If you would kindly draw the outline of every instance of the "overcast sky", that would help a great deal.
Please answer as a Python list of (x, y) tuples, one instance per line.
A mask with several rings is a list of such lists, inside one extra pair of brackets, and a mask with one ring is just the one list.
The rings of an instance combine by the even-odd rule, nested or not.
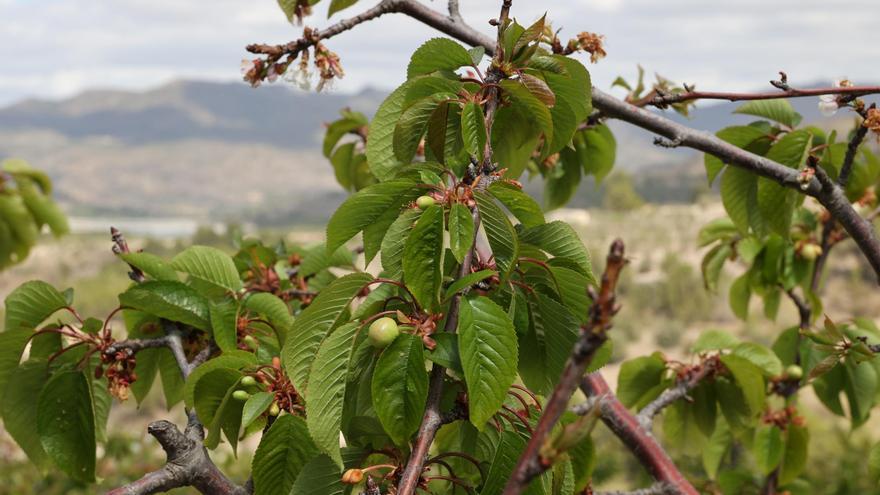
[[(880, 2), (871, 0), (515, 0), (513, 13), (521, 23), (528, 23), (548, 10), (550, 20), (565, 38), (585, 29), (606, 35), (608, 58), (590, 68), (596, 84), (605, 87), (618, 75), (633, 76), (637, 62), (676, 81), (695, 83), (702, 89), (752, 89), (766, 84), (780, 70), (786, 70), (793, 84), (832, 79), (844, 75), (858, 82), (878, 82), (877, 30), (880, 25)], [(283, 43), (298, 36), (302, 30), (287, 23), (274, 0), (0, 0), (0, 106), (28, 97), (61, 98), (92, 88), (147, 89), (178, 78), (237, 80), (245, 44), (253, 42)], [(340, 55), (347, 75), (334, 89), (338, 91), (356, 91), (366, 86), (390, 88), (401, 82), (410, 52), (422, 42), (438, 33), (401, 15), (389, 15), (329, 41), (328, 46)], [(463, 13), (476, 27), (490, 32), (486, 19), (497, 15), (498, 0), (461, 0)], [(323, 0), (305, 24), (325, 27), (328, 0)], [(332, 20), (362, 10), (377, 0), (363, 0)], [(443, 0), (426, 2), (439, 9), (446, 8)]]

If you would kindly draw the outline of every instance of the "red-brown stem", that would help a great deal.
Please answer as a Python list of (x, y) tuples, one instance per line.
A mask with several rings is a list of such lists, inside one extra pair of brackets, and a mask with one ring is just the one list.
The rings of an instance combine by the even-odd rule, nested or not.
[(880, 86), (852, 86), (850, 87), (832, 87), (805, 89), (797, 89), (791, 88), (784, 90), (753, 93), (701, 91), (691, 91), (675, 94), (656, 95), (649, 103), (660, 106), (687, 101), (705, 99), (735, 101), (746, 101), (806, 97), (826, 95), (844, 95), (852, 97), (857, 97), (880, 93)]
[(610, 326), (611, 317), (617, 312), (615, 301), (616, 289), (619, 276), (626, 263), (623, 242), (618, 238), (611, 244), (599, 293), (590, 310), (590, 319), (581, 330), (581, 335), (572, 352), (560, 379), (544, 406), (543, 412), (504, 489), (504, 495), (518, 495), (526, 489), (530, 481), (548, 469), (551, 464), (539, 456), (541, 448), (549, 439), (553, 428), (567, 409), (572, 394), (576, 391), (593, 356), (606, 339), (606, 331)]
[(614, 395), (599, 372), (589, 374), (583, 378), (580, 388), (589, 397), (602, 397), (600, 403), (601, 419), (608, 427), (627, 447), (636, 457), (639, 461), (657, 481), (666, 483), (680, 494), (685, 495), (699, 495), (699, 493), (677, 468), (664, 449), (651, 434), (642, 427), (639, 421)]

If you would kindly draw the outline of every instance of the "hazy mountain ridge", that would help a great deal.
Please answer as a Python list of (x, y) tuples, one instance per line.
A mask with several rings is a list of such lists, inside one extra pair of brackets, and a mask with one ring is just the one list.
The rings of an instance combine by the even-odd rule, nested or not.
[[(386, 93), (370, 89), (354, 94), (304, 92), (277, 85), (254, 89), (242, 83), (179, 81), (143, 92), (94, 90), (60, 101), (28, 100), (0, 109), (0, 157), (19, 156), (46, 170), (57, 183), (57, 195), (71, 213), (91, 215), (106, 214), (184, 216), (203, 220), (247, 219), (265, 222), (319, 222), (325, 220), (345, 195), (335, 183), (329, 163), (319, 155), (324, 123), (336, 120), (340, 108), (349, 107), (371, 115)], [(611, 121), (618, 143), (617, 167), (634, 172), (640, 191), (652, 201), (689, 201), (704, 181), (699, 154), (685, 149), (670, 150), (654, 147), (652, 134), (624, 123)], [(671, 118), (707, 132), (755, 118), (730, 114), (739, 103), (702, 104), (689, 119), (667, 112)], [(816, 97), (790, 100), (807, 122), (820, 120)], [(598, 198), (591, 181), (586, 182), (572, 204), (582, 206), (598, 204)], [(838, 117), (820, 122), (845, 130), (852, 124), (851, 116), (842, 111)]]

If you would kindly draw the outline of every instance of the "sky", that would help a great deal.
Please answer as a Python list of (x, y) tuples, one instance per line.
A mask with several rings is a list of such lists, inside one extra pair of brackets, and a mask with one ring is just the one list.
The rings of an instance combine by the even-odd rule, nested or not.
[[(606, 88), (616, 76), (633, 77), (637, 63), (674, 81), (691, 83), (704, 90), (751, 90), (768, 86), (766, 82), (785, 69), (792, 85), (809, 84), (845, 76), (858, 83), (877, 83), (876, 29), (880, 24), (880, 4), (873, 0), (515, 0), (512, 13), (523, 25), (549, 11), (548, 18), (564, 40), (582, 30), (605, 34), (608, 57), (590, 68), (595, 85)], [(225, 81), (240, 80), (239, 68), (246, 44), (253, 42), (282, 43), (298, 37), (302, 28), (289, 25), (274, 0), (0, 0), (0, 107), (26, 98), (62, 99), (88, 89), (115, 88), (145, 90), (180, 78)], [(409, 55), (418, 45), (439, 33), (400, 14), (391, 14), (327, 41), (327, 46), (339, 54), (347, 74), (332, 90), (351, 93), (366, 87), (393, 88), (403, 80)], [(497, 15), (499, 0), (461, 0), (463, 16), (479, 29), (492, 33), (486, 20)], [(367, 8), (378, 0), (365, 0), (327, 20), (328, 0), (323, 0), (305, 25), (319, 27)], [(445, 10), (445, 0), (422, 0), (434, 8)]]

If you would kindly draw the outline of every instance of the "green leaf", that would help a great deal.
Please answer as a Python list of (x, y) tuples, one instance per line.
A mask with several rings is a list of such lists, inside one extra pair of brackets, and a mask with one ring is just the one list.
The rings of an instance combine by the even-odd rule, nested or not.
[(749, 274), (745, 273), (736, 279), (730, 286), (729, 299), (729, 303), (734, 314), (740, 319), (744, 321), (748, 319), (748, 311), (749, 301), (751, 297), (751, 290), (749, 280)]
[(543, 77), (556, 99), (556, 103), (550, 110), (553, 123), (553, 138), (545, 148), (544, 153), (548, 155), (557, 152), (570, 143), (578, 127), (587, 117), (592, 109), (591, 94), (592, 85), (590, 75), (586, 68), (578, 61), (572, 58), (555, 54), (554, 59), (565, 68), (565, 73), (551, 72), (544, 72)]
[(241, 426), (246, 429), (249, 426), (265, 412), (271, 405), (274, 399), (274, 394), (269, 392), (257, 392), (249, 397), (243, 406), (242, 415)]
[(434, 349), (428, 351), (427, 358), (432, 362), (455, 371), (463, 374), (463, 368), (460, 355), (458, 341), (458, 335), (446, 332), (441, 332), (431, 335), (437, 345)]
[(487, 133), (485, 123), (485, 118), (481, 106), (475, 103), (468, 103), (463, 108), (461, 114), (461, 123), (462, 135), (465, 148), (469, 154), (481, 161), (487, 139)]
[(612, 169), (616, 158), (616, 139), (608, 126), (603, 124), (584, 131), (579, 134), (583, 141), (582, 145), (583, 151), (579, 150), (579, 156), (585, 157), (583, 158), (584, 175), (594, 175), (597, 184), (601, 183)]
[(373, 407), (383, 427), (396, 444), (403, 445), (419, 427), (427, 399), (428, 377), (425, 367), (425, 361), (422, 340), (412, 335), (403, 332), (380, 355), (374, 371), (371, 387)]
[(720, 330), (707, 330), (701, 334), (691, 348), (691, 352), (696, 353), (701, 353), (709, 351), (732, 349), (740, 344), (740, 340), (736, 337), (727, 332)]
[(7, 384), (9, 377), (19, 365), (20, 360), (29, 340), (34, 334), (33, 330), (25, 327), (14, 329), (8, 329), (4, 332), (0, 332), (0, 396)]
[(75, 480), (87, 483), (95, 482), (96, 449), (95, 420), (91, 389), (88, 380), (82, 371), (65, 371), (54, 374), (39, 394), (36, 421), (41, 444), (47, 455), (59, 469)]
[(325, 244), (320, 244), (309, 249), (303, 253), (302, 261), (299, 266), (299, 274), (304, 277), (309, 277), (329, 268), (334, 267), (354, 267), (353, 253), (344, 246), (329, 254)]
[(758, 202), (757, 197), (758, 177), (753, 172), (735, 167), (728, 167), (722, 176), (720, 189), (722, 202), (727, 213), (738, 229), (743, 234), (748, 233), (750, 225), (753, 225)]
[(342, 495), (345, 491), (345, 486), (342, 482), (342, 472), (332, 459), (325, 455), (319, 455), (307, 463), (301, 470), (291, 490), (289, 495)]
[(209, 312), (213, 338), (218, 347), (224, 352), (235, 351), (238, 347), (237, 322), (239, 306), (233, 301), (226, 301), (221, 304), (209, 303)]
[(415, 187), (415, 182), (408, 180), (394, 180), (369, 186), (348, 197), (331, 217), (327, 226), (327, 244), (326, 248), (328, 253), (334, 252), (358, 233), (375, 222), (390, 209), (399, 207), (404, 203), (417, 195), (418, 191)]
[(526, 445), (526, 440), (516, 432), (506, 430), (501, 433), (501, 437), (490, 465), (482, 491), (479, 493), (482, 495), (500, 495), (512, 473), (520, 454)]
[(360, 322), (351, 322), (340, 327), (331, 333), (320, 346), (314, 360), (309, 377), (309, 386), (306, 391), (306, 413), (308, 429), (312, 438), (319, 449), (328, 455), (341, 467), (342, 463), (339, 442), (339, 435), (342, 424), (343, 408), (348, 367), (355, 345), (355, 338), (360, 326)]
[(345, 310), (353, 299), (373, 277), (366, 273), (355, 273), (339, 278), (323, 289), (311, 304), (299, 314), (292, 327), (281, 353), (284, 366), (294, 385), (300, 390), (307, 390), (307, 382), (313, 360), (320, 345), (329, 332), (341, 322), (347, 313)]
[(516, 106), (521, 108), (533, 118), (539, 129), (544, 135), (545, 141), (552, 142), (553, 138), (553, 121), (548, 107), (534, 96), (525, 86), (518, 82), (507, 79), (501, 81), (500, 85), (504, 94), (508, 95)]
[(208, 301), (204, 297), (189, 286), (180, 282), (166, 281), (149, 281), (133, 286), (119, 296), (120, 304), (125, 307), (142, 311), (165, 319), (182, 323), (205, 331), (210, 330)]
[(435, 93), (416, 102), (403, 111), (394, 130), (393, 147), (395, 155), (400, 162), (405, 163), (412, 161), (417, 151), (432, 115), (441, 103), (456, 98), (453, 93)]
[(8, 385), (1, 389), (6, 391), (0, 397), (0, 412), (2, 416), (4, 429), (27, 455), (31, 462), (41, 470), (46, 470), (49, 459), (42, 445), (35, 420), (37, 416), (38, 408), (38, 401), (33, 399), (38, 396), (49, 378), (48, 366), (45, 360), (29, 360), (11, 372)]
[(461, 359), (468, 391), (469, 420), (480, 430), (484, 429), (488, 420), (502, 407), (508, 390), (516, 378), (518, 358), (517, 347), (517, 338), (513, 323), (503, 309), (487, 298), (479, 297), (461, 304), (458, 330)]
[(582, 171), (580, 152), (583, 150), (582, 139), (575, 138), (575, 149), (565, 148), (560, 151), (559, 158), (554, 168), (548, 170), (545, 177), (544, 202), (546, 209), (551, 210), (564, 206), (569, 202), (580, 186)]
[(208, 437), (205, 442), (208, 448), (215, 448), (220, 439), (220, 425), (229, 397), (243, 375), (239, 370), (231, 368), (215, 368), (199, 376), (195, 382), (194, 391), (194, 407), (201, 422), (209, 428)]
[(777, 122), (791, 128), (796, 127), (802, 119), (801, 115), (794, 110), (789, 101), (782, 99), (774, 100), (760, 100), (750, 101), (737, 108), (733, 113), (750, 115), (767, 118), (772, 121)]
[(68, 304), (64, 296), (52, 286), (42, 281), (29, 281), (14, 289), (5, 299), (5, 331), (15, 330), (21, 327), (33, 329), (58, 310), (67, 306)]
[(406, 82), (389, 95), (378, 108), (369, 128), (369, 138), (366, 145), (367, 162), (373, 175), (380, 181), (387, 181), (393, 178), (397, 171), (405, 164), (397, 160), (393, 143), (395, 128), (402, 112), (405, 98), (411, 84)]
[(279, 6), (285, 15), (285, 16), (289, 22), (293, 23), (296, 16), (296, 12), (297, 6), (300, 3), (299, 0), (276, 0)]
[(511, 184), (501, 181), (496, 181), (491, 184), (488, 189), (489, 193), (497, 199), (527, 228), (535, 227), (545, 223), (545, 219), (540, 207), (534, 199), (520, 188)]
[(286, 414), (278, 417), (269, 430), (263, 437), (254, 455), (252, 464), (254, 491), (254, 495), (289, 495), (296, 480), (305, 467), (319, 452), (310, 437), (304, 420), (298, 417)]
[(744, 342), (733, 348), (733, 354), (741, 357), (749, 361), (763, 371), (764, 375), (768, 377), (774, 377), (782, 375), (783, 369), (782, 363), (775, 353), (768, 348), (756, 343)]
[[(809, 448), (809, 431), (805, 426), (801, 426), (794, 424), (789, 424), (786, 431), (785, 450), (779, 473), (779, 482), (781, 486), (787, 485), (793, 481), (803, 472), (808, 458)], [(870, 460), (874, 458), (872, 449), (872, 454), (869, 459), (869, 467), (876, 464)]]
[(334, 14), (356, 4), (359, 0), (332, 0), (329, 7), (327, 17), (330, 18)]
[(420, 306), (429, 311), (437, 304), (442, 280), (443, 254), (443, 236), (444, 232), (443, 219), (443, 208), (438, 205), (434, 205), (424, 210), (408, 237), (404, 249), (402, 264), (405, 284)]
[(708, 477), (713, 480), (717, 480), (718, 471), (732, 443), (733, 439), (729, 428), (726, 422), (722, 420), (718, 420), (715, 428), (709, 439), (708, 443), (702, 451), (702, 463)]
[(408, 209), (403, 211), (400, 215), (391, 225), (388, 229), (381, 243), (381, 261), (383, 269), (390, 274), (398, 274), (402, 273), (402, 261), (406, 240), (415, 223), (421, 214), (421, 210), (417, 209)]
[(422, 45), (412, 54), (407, 70), (407, 79), (411, 79), (417, 76), (443, 70), (454, 70), (464, 66), (469, 66), (473, 63), (470, 55), (464, 47), (448, 38), (432, 38)]
[(286, 303), (273, 294), (264, 292), (250, 294), (243, 302), (244, 308), (265, 317), (269, 322), (282, 336), (286, 334), (293, 324), (294, 320)]
[(474, 244), (475, 226), (472, 213), (469, 208), (459, 203), (455, 203), (450, 207), (448, 228), (450, 240), (450, 250), (457, 261), (461, 263)]
[(447, 300), (457, 293), (479, 282), (497, 274), (496, 271), (489, 269), (485, 269), (477, 272), (473, 272), (463, 277), (457, 279), (447, 287), (443, 299)]
[(617, 394), (620, 401), (627, 407), (642, 406), (654, 399), (661, 391), (657, 389), (661, 383), (666, 367), (666, 362), (657, 354), (649, 356), (640, 357), (624, 362), (621, 366), (618, 378)]
[(779, 464), (782, 460), (784, 452), (784, 445), (782, 432), (776, 425), (762, 425), (756, 429), (752, 449), (758, 468), (766, 475), (773, 471)]
[(178, 276), (175, 270), (161, 258), (153, 254), (144, 252), (130, 252), (128, 253), (121, 253), (117, 256), (130, 265), (136, 267), (155, 280), (162, 280), (179, 281)]
[(869, 418), (875, 400), (878, 384), (877, 371), (869, 362), (855, 363), (852, 359), (848, 359), (845, 363), (843, 368), (845, 372), (846, 379), (844, 383), (844, 391), (848, 400), (850, 413), (854, 427), (860, 426)]
[(232, 258), (218, 249), (206, 246), (191, 246), (174, 257), (171, 262), (171, 267), (177, 271), (184, 272), (193, 277), (225, 289), (235, 292), (241, 289), (242, 285)]
[(533, 312), (535, 320), (534, 325), (539, 347), (543, 352), (543, 362), (540, 366), (544, 379), (544, 385), (535, 390), (539, 393), (548, 394), (555, 386), (564, 369), (579, 334), (579, 322), (562, 304), (543, 294), (538, 294), (536, 308)]
[(754, 417), (763, 412), (766, 392), (764, 382), (760, 369), (749, 361), (739, 356), (733, 355), (723, 355), (719, 358), (725, 366), (732, 374), (737, 386), (741, 391), (745, 400), (745, 405), (748, 407), (750, 416)]
[(590, 256), (583, 243), (570, 225), (561, 221), (555, 221), (527, 229), (521, 233), (520, 240), (525, 243), (533, 245), (558, 258), (565, 258), (575, 263), (582, 273), (592, 281), (594, 280)]
[(517, 258), (519, 249), (516, 232), (506, 214), (497, 205), (492, 197), (483, 192), (475, 191), (474, 195), (482, 221), (484, 229), (494, 256), (497, 268), (502, 280), (506, 280), (513, 269)]
[[(194, 369), (187, 378), (183, 392), (183, 398), (187, 408), (191, 408), (195, 407), (195, 386), (200, 381), (202, 376), (214, 370), (224, 368), (239, 370), (248, 366), (257, 364), (256, 358), (253, 353), (239, 350), (226, 352), (205, 362)], [(173, 371), (180, 375), (179, 371), (175, 368)]]
[[(784, 237), (788, 237), (793, 213), (798, 197), (798, 192), (785, 187), (770, 179), (759, 177), (758, 182), (757, 201), (758, 207), (769, 228), (774, 232)], [(812, 135), (805, 131), (797, 131), (787, 134), (776, 143), (767, 154), (767, 158), (794, 169), (800, 168), (806, 160), (812, 145)]]
[(732, 249), (729, 244), (719, 244), (712, 248), (704, 257), (701, 264), (701, 270), (703, 277), (705, 288), (709, 291), (714, 291), (717, 287), (717, 283), (722, 271), (725, 262), (730, 256)]

